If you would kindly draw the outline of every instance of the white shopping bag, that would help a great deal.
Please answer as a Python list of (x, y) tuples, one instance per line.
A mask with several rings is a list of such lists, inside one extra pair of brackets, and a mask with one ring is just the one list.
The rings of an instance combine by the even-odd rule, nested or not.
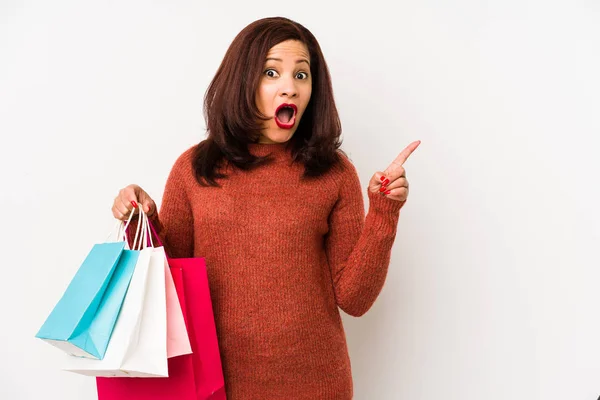
[[(165, 262), (166, 258), (163, 247), (146, 247), (141, 250), (131, 281), (104, 358), (97, 360), (68, 356), (64, 370), (91, 376), (111, 377), (115, 376), (130, 377), (168, 377), (167, 352), (167, 320)], [(149, 239), (146, 215), (141, 211), (139, 223), (143, 224), (140, 246), (145, 246)]]

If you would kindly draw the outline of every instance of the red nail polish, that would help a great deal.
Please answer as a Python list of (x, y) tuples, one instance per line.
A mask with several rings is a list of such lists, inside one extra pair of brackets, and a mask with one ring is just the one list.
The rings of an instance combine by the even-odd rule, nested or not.
[(384, 192), (388, 189), (384, 186), (382, 186), (379, 191), (382, 192)]
[(386, 178), (382, 185), (385, 186), (387, 186), (390, 182), (390, 180)]
[(135, 208), (139, 207), (138, 206), (136, 202), (135, 201), (131, 201), (132, 206)]
[(387, 178), (385, 176), (381, 176), (380, 179), (382, 182)]
[(387, 195), (388, 195), (392, 192), (389, 190), (388, 190), (384, 193)]

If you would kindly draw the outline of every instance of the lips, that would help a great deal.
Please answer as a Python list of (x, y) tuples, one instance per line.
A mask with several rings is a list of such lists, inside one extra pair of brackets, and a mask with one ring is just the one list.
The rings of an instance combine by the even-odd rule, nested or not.
[(276, 123), (280, 128), (285, 129), (291, 129), (295, 124), (296, 117), (297, 113), (297, 107), (295, 104), (287, 103), (283, 103), (277, 107), (274, 118)]

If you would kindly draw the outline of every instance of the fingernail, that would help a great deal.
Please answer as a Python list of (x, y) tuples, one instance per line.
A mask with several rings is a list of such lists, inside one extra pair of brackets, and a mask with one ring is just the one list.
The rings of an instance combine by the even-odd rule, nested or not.
[(384, 186), (382, 186), (379, 191), (382, 192), (384, 192), (388, 189)]
[(380, 179), (382, 182), (387, 178), (385, 176), (381, 176)]
[(384, 182), (383, 181), (383, 186), (387, 186), (390, 182), (390, 180), (386, 178)]
[(392, 191), (389, 190), (385, 191), (385, 194), (389, 195), (391, 192)]
[(132, 206), (135, 208), (139, 207), (138, 206), (136, 202), (137, 201), (131, 201)]

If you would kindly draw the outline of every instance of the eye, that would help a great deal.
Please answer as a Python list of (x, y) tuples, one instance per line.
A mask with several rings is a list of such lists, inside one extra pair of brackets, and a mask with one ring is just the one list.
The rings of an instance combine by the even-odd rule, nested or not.
[(269, 77), (273, 78), (278, 77), (278, 73), (273, 69), (268, 69), (264, 71), (264, 74), (268, 76)]
[(299, 79), (304, 80), (302, 79), (306, 79), (308, 78), (308, 74), (304, 72), (300, 72), (295, 76)]

